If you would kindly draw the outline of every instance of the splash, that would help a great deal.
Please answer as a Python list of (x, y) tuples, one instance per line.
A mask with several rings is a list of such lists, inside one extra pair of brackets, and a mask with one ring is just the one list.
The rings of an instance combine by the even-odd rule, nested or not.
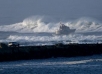
[(77, 19), (77, 20), (65, 23), (66, 25), (72, 27), (70, 28), (75, 28), (76, 30), (76, 32), (98, 32), (102, 31), (101, 28), (102, 30), (102, 26), (100, 22), (95, 19), (91, 18), (79, 18), (81, 19)]
[(28, 33), (41, 32), (53, 32), (55, 30), (58, 23), (49, 22), (49, 20), (46, 20), (46, 18), (42, 16), (41, 17), (39, 16), (35, 16), (33, 17), (27, 18), (23, 20), (23, 22), (13, 24), (9, 25), (0, 26), (0, 31), (10, 31), (22, 33)]
[(2, 33), (3, 34), (7, 32), (8, 33), (9, 31), (9, 34), (5, 35), (2, 36), (8, 36), (4, 38), (7, 38), (5, 39), (0, 39), (0, 42), (9, 42), (13, 41), (18, 42), (24, 45), (37, 45), (35, 44), (39, 45), (46, 44), (44, 45), (55, 44), (57, 42), (61, 42), (65, 43), (65, 44), (70, 42), (77, 43), (86, 43), (84, 42), (88, 43), (92, 42), (93, 43), (102, 43), (102, 27), (101, 22), (98, 21), (94, 19), (90, 18), (81, 18), (76, 20), (64, 22), (62, 20), (61, 22), (67, 26), (71, 29), (77, 29), (74, 31), (76, 32), (72, 34), (60, 35), (56, 35), (54, 34), (56, 30), (57, 30), (60, 25), (60, 21), (55, 21), (52, 20), (47, 17), (47, 18), (43, 16), (32, 16), (34, 17), (30, 17), (23, 20), (23, 22), (21, 22), (9, 25), (4, 25), (0, 26), (0, 31), (4, 31), (0, 33)]
[(52, 45), (60, 42), (65, 44), (74, 43), (80, 43), (78, 44), (83, 43), (90, 43), (88, 44), (93, 43), (98, 43), (96, 42), (101, 43), (102, 43), (102, 35), (98, 36), (94, 35), (89, 35), (85, 36), (80, 34), (70, 34), (70, 35), (56, 36), (25, 36), (21, 35), (23, 36), (15, 35), (11, 35), (6, 39), (9, 43), (9, 41), (13, 41), (21, 43), (23, 45)]
[[(9, 25), (4, 25), (0, 26), (0, 31), (10, 31), (22, 33), (27, 33), (42, 32), (56, 32), (54, 31), (58, 28), (60, 21), (52, 21), (52, 19), (47, 18), (49, 17), (39, 16), (32, 16), (34, 17), (30, 17), (23, 20), (23, 22), (21, 22)], [(76, 32), (101, 32), (102, 30), (102, 26), (100, 22), (95, 20), (96, 19), (88, 18), (82, 18), (72, 21), (63, 22), (62, 20), (62, 24), (63, 23), (67, 26), (68, 26), (72, 29), (76, 29)]]

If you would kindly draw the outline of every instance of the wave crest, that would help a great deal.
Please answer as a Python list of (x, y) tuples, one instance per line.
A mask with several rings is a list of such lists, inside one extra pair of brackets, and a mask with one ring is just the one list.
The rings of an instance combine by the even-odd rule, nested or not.
[[(32, 16), (34, 17), (27, 18), (23, 20), (23, 22), (13, 24), (9, 25), (4, 25), (0, 26), (0, 31), (12, 31), (22, 33), (26, 33), (41, 32), (56, 32), (54, 31), (58, 28), (60, 21), (55, 21), (57, 22), (53, 21), (51, 21), (53, 20), (42, 16)], [(96, 19), (88, 18), (80, 18), (80, 19), (72, 21), (64, 22), (62, 20), (62, 24), (63, 23), (67, 26), (68, 26), (73, 29), (76, 29), (76, 32), (98, 32), (102, 31), (102, 26), (100, 22), (95, 20)]]

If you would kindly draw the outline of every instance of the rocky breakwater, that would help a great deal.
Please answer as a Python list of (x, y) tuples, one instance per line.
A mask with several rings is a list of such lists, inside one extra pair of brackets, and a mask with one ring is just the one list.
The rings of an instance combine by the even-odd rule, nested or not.
[(87, 56), (97, 54), (102, 54), (102, 44), (68, 44), (64, 45), (59, 43), (60, 44), (53, 45), (37, 46), (27, 46), (13, 47), (9, 47), (5, 44), (1, 43), (3, 44), (0, 44), (0, 61), (5, 61), (20, 60), (35, 59), (43, 59), (50, 58), (65, 57), (70, 57), (83, 56)]

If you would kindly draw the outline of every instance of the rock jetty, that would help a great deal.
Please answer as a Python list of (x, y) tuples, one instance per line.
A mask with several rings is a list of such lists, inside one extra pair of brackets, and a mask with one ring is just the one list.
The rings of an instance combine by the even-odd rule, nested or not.
[(102, 54), (102, 44), (64, 44), (66, 45), (60, 44), (53, 45), (37, 46), (27, 46), (13, 47), (9, 47), (5, 44), (1, 43), (0, 46), (0, 61), (8, 61), (17, 60), (21, 60), (36, 59), (43, 59), (50, 58), (54, 57), (52, 58), (63, 57), (70, 57), (83, 56), (87, 56), (97, 54)]

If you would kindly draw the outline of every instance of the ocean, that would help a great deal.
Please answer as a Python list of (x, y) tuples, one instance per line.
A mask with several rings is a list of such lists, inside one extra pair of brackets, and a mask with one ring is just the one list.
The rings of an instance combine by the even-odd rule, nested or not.
[(102, 55), (93, 55), (95, 56), (80, 57), (64, 58), (61, 57), (59, 58), (42, 59), (40, 59), (34, 60), (36, 59), (28, 60), (17, 61), (5, 62), (0, 62), (0, 74), (98, 74), (96, 73), (101, 74), (102, 72)]
[[(102, 0), (97, 0), (99, 1), (93, 0), (46, 0), (0, 0), (0, 42), (8, 43), (9, 42), (16, 42), (21, 43), (19, 44), (23, 46), (36, 45), (51, 45), (60, 42), (64, 44), (71, 43), (102, 43), (102, 7)], [(102, 54), (98, 56), (86, 57), (60, 58), (42, 59), (44, 60), (38, 59), (40, 60), (28, 60), (9, 62), (0, 62), (0, 74), (26, 74), (47, 74), (45, 73), (52, 74), (69, 74), (67, 73), (73, 74), (77, 73), (78, 74), (94, 74), (98, 73), (100, 74), (102, 73), (101, 66), (102, 59), (101, 58)], [(75, 32), (70, 34), (58, 35), (55, 34), (55, 31), (59, 28), (60, 24), (61, 23), (62, 23), (66, 26), (67, 26), (71, 29), (75, 29)]]

